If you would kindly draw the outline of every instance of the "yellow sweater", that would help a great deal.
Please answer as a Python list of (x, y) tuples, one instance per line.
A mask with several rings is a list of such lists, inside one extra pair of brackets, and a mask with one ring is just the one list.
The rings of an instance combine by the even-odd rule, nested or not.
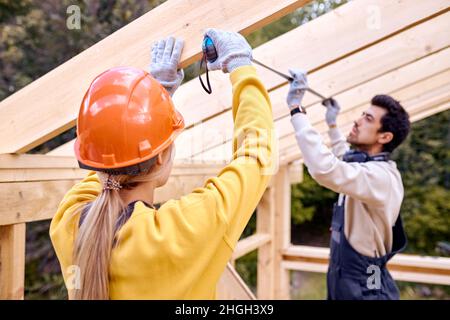
[[(218, 176), (208, 179), (202, 188), (197, 188), (191, 193), (176, 200), (170, 200), (156, 210), (147, 207), (141, 202), (136, 203), (132, 215), (122, 228), (118, 231), (119, 245), (112, 250), (109, 273), (110, 279), (110, 299), (215, 299), (216, 284), (233, 252), (235, 246), (261, 197), (268, 183), (270, 177), (268, 168), (273, 165), (272, 156), (273, 139), (268, 139), (273, 129), (271, 106), (267, 92), (257, 75), (254, 67), (246, 66), (234, 70), (230, 75), (233, 88), (233, 111), (234, 127), (233, 161), (222, 170)], [(72, 255), (74, 241), (78, 229), (79, 215), (73, 216), (75, 211), (97, 197), (101, 191), (101, 186), (97, 175), (91, 171), (84, 180), (74, 186), (64, 197), (50, 226), (50, 236), (62, 269), (67, 288), (73, 280)], [(244, 139), (238, 137), (239, 132), (248, 133)]]

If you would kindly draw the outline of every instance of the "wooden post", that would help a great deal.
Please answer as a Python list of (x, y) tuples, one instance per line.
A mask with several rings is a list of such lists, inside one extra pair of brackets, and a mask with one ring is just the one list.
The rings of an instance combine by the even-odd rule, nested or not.
[(290, 299), (290, 283), (289, 270), (282, 267), (283, 251), (289, 247), (291, 238), (290, 236), (291, 202), (291, 187), (289, 175), (289, 170), (287, 166), (282, 166), (275, 177), (275, 181), (274, 185), (275, 189), (275, 217), (274, 226), (275, 230), (274, 241), (274, 299)]
[(19, 300), (24, 299), (25, 264), (25, 257), (26, 227), (25, 223), (12, 225), (0, 226), (0, 299), (12, 299)]
[(274, 257), (275, 253), (274, 248), (274, 242), (275, 230), (274, 226), (275, 214), (275, 193), (273, 187), (268, 187), (265, 192), (257, 208), (257, 234), (268, 234), (270, 237), (270, 241), (262, 246), (258, 249), (257, 278), (257, 295), (258, 299), (274, 299)]

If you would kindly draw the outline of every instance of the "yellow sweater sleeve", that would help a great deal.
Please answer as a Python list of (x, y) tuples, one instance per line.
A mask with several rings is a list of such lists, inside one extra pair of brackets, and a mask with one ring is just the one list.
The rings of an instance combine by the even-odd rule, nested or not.
[(247, 66), (236, 69), (230, 76), (233, 87), (233, 98), (232, 111), (234, 123), (233, 144), (233, 161), (221, 171), (218, 177), (209, 179), (206, 184), (206, 188), (214, 195), (219, 213), (223, 214), (228, 226), (224, 239), (234, 248), (265, 190), (275, 166), (273, 159), (274, 136), (273, 131), (272, 109), (268, 93), (259, 78), (254, 67)]
[(178, 215), (180, 225), (189, 225), (191, 231), (202, 241), (212, 242), (217, 239), (223, 239), (232, 250), (242, 233), (265, 190), (270, 178), (274, 164), (272, 157), (273, 137), (273, 125), (271, 105), (267, 92), (256, 73), (256, 69), (250, 65), (234, 70), (230, 75), (233, 89), (232, 113), (234, 122), (233, 145), (233, 160), (218, 175), (207, 180), (204, 187), (198, 189), (177, 201), (170, 202), (160, 208), (160, 212), (169, 208), (183, 214)]

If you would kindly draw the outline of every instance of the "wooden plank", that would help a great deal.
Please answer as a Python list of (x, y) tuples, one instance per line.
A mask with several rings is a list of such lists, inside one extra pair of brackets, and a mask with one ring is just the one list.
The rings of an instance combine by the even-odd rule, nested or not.
[[(45, 168), (49, 169), (62, 168), (79, 168), (78, 162), (73, 155), (65, 156), (57, 156), (37, 154), (0, 154), (0, 169), (23, 169), (27, 168), (30, 169)], [(175, 161), (173, 171), (177, 175), (182, 175), (203, 173), (203, 170), (215, 170), (224, 164), (220, 162), (183, 161)]]
[(303, 161), (299, 160), (296, 161), (289, 164), (288, 165), (288, 166), (290, 181), (291, 184), (297, 184), (303, 182)]
[[(65, 194), (78, 180), (54, 180), (52, 181), (44, 181), (22, 182), (0, 183), (0, 226), (42, 220), (51, 219), (55, 213), (60, 202)], [(167, 184), (155, 190), (155, 203), (162, 203), (171, 199), (177, 199), (189, 193), (197, 187), (201, 187), (210, 175), (201, 176), (201, 175), (191, 177), (171, 176)]]
[(275, 192), (274, 187), (268, 187), (265, 191), (257, 207), (257, 233), (264, 233), (270, 236), (271, 241), (260, 247), (258, 251), (257, 274), (257, 298), (263, 300), (274, 299), (274, 294), (275, 286), (274, 282), (275, 278), (274, 262), (275, 256), (274, 237), (275, 239), (275, 228), (274, 224), (275, 220)]
[[(415, 122), (439, 112), (446, 110), (450, 108), (450, 82), (434, 90), (428, 91), (415, 97), (409, 98), (409, 100), (404, 100), (403, 105), (410, 115), (410, 121)], [(279, 154), (281, 164), (288, 163), (294, 160), (301, 158), (301, 154), (293, 135), (288, 135), (279, 141), (280, 150)], [(342, 119), (338, 119), (339, 129), (345, 134), (350, 131), (355, 117), (367, 108), (366, 104), (355, 108), (351, 109), (342, 115)], [(327, 133), (328, 129), (326, 124), (323, 120), (314, 126), (323, 137), (323, 141), (328, 144), (329, 138)], [(408, 93), (417, 94), (418, 91), (414, 92), (414, 87), (420, 87), (424, 82), (420, 82), (404, 90), (398, 94), (409, 92)], [(430, 80), (436, 80), (439, 76)], [(440, 79), (445, 81), (447, 79)]]
[[(5, 182), (49, 181), (54, 180), (75, 180), (82, 179), (87, 173), (85, 169), (80, 169), (75, 158), (68, 156), (53, 156), (34, 154), (0, 154), (0, 183)], [(217, 175), (224, 166), (222, 163), (210, 162), (184, 162), (176, 161), (173, 166), (170, 176), (188, 177), (212, 175)]]
[[(390, 270), (391, 274), (396, 281), (403, 281), (423, 283), (442, 285), (443, 284), (450, 284), (450, 277), (446, 276), (432, 274), (412, 272), (404, 271), (400, 271)], [(283, 267), (290, 270), (313, 272), (326, 273), (328, 269), (328, 264), (302, 261), (284, 261), (282, 264)]]
[[(68, 168), (46, 169), (37, 168), (35, 169), (27, 168), (29, 169), (0, 169), (0, 183), (9, 182), (19, 182), (42, 181), (67, 180), (79, 180), (86, 176), (88, 171), (77, 168)], [(223, 167), (225, 165), (193, 165), (191, 168), (178, 166), (175, 164), (170, 176), (190, 179), (191, 177), (202, 176), (200, 177), (217, 175)]]
[(74, 149), (75, 139), (72, 140), (48, 152), (47, 155), (56, 156), (69, 156), (74, 155)]
[[(361, 84), (339, 94), (334, 96), (340, 104), (342, 108), (342, 113), (357, 106), (369, 103), (374, 94), (381, 92), (394, 95), (398, 91), (415, 83), (433, 76), (441, 74), (442, 78), (449, 78), (447, 73), (450, 66), (450, 48), (447, 48), (423, 58), (405, 66), (398, 68), (368, 82)], [(275, 122), (275, 128), (281, 140), (278, 149), (283, 150), (282, 141), (285, 136), (289, 136), (291, 145), (296, 143), (289, 115), (288, 114)], [(194, 159), (211, 160), (217, 159), (225, 154), (231, 157), (231, 141), (220, 146), (209, 150)], [(308, 112), (308, 116), (313, 125), (324, 121), (324, 108), (320, 103), (316, 103), (307, 107)], [(271, 100), (274, 108), (281, 107), (286, 110), (285, 93), (282, 96), (277, 93), (272, 93)], [(425, 86), (416, 86), (415, 92), (427, 92), (428, 88)], [(341, 120), (338, 116), (338, 125)], [(398, 99), (402, 99), (401, 94)]]
[(88, 171), (82, 169), (72, 168), (44, 169), (40, 168), (32, 169), (0, 169), (0, 183), (11, 182), (20, 182), (43, 181), (66, 180), (80, 180), (86, 176)]
[[(450, 109), (450, 100), (443, 103), (436, 105), (431, 105), (427, 107), (423, 110), (417, 110), (414, 112), (410, 112), (410, 121), (415, 122), (427, 117), (446, 110)], [(293, 145), (285, 149), (280, 154), (280, 161), (281, 165), (282, 165), (301, 159), (302, 156), (299, 149), (297, 145)], [(329, 137), (327, 133), (327, 129), (323, 129), (322, 131), (318, 131), (322, 134), (322, 139), (327, 146), (331, 146), (330, 145)], [(351, 122), (339, 127), (342, 133), (346, 133), (350, 131), (353, 124), (353, 122)]]
[[(447, 89), (450, 83), (450, 70), (448, 70), (412, 84), (398, 90), (386, 93), (401, 101), (402, 104), (409, 113), (413, 113), (417, 111), (422, 111), (426, 108), (437, 106), (445, 102), (448, 98), (449, 94)], [(348, 103), (341, 104), (342, 109), (338, 118), (338, 125), (343, 126), (353, 122), (368, 106), (372, 97), (370, 90), (361, 89), (356, 91), (355, 95), (353, 96), (354, 100), (350, 100), (351, 96), (347, 97), (343, 100)], [(308, 115), (312, 124), (319, 132), (324, 133), (328, 131), (328, 127), (324, 120), (324, 115), (325, 111), (322, 106), (318, 105)], [(280, 154), (284, 153), (284, 149), (294, 145), (295, 139), (293, 132), (282, 137), (279, 142)], [(357, 92), (365, 92), (366, 90), (367, 94), (357, 95)], [(351, 105), (352, 102), (357, 104)], [(396, 87), (392, 86), (393, 90)], [(287, 117), (286, 121), (290, 120)]]
[[(403, 254), (396, 254), (388, 264), (388, 267), (394, 278), (399, 281), (407, 281), (428, 283), (450, 285), (450, 258), (442, 257), (422, 256)], [(312, 272), (326, 272), (329, 260), (329, 249), (321, 247), (301, 246), (296, 245), (290, 247), (284, 251), (284, 256), (283, 267), (288, 269)]]
[(447, 110), (450, 109), (450, 101), (447, 101), (449, 102), (443, 104), (436, 107), (430, 108), (430, 109), (420, 113), (413, 116), (412, 119), (413, 122), (422, 120), (423, 119), (433, 115)]
[(274, 238), (274, 272), (274, 291), (273, 293), (274, 299), (290, 299), (290, 279), (289, 270), (282, 267), (281, 263), (283, 259), (283, 253), (290, 245), (290, 235), (291, 205), (291, 186), (288, 173), (289, 173), (287, 166), (282, 166), (279, 170), (275, 178), (275, 183), (274, 187), (275, 193), (275, 212), (274, 225), (275, 229)]
[[(348, 83), (360, 83), (398, 66), (440, 49), (449, 43), (448, 13), (423, 23), (423, 21), (448, 9), (448, 1), (436, 1), (431, 4), (423, 0), (410, 3), (385, 0), (373, 1), (360, 0), (348, 3), (253, 50), (254, 57), (280, 70), (286, 70), (293, 67), (292, 61), (301, 61), (301, 67), (306, 69), (310, 74), (309, 82), (313, 88), (327, 95), (333, 95), (351, 87)], [(196, 79), (190, 81), (180, 87), (174, 97), (174, 101), (177, 107), (184, 115), (188, 127), (205, 119), (211, 119), (202, 125), (197, 125), (181, 134), (177, 141), (178, 150), (177, 159), (187, 158), (231, 138), (232, 119), (230, 113), (225, 111), (230, 109), (231, 93), (231, 86), (227, 75), (218, 72), (210, 74), (215, 94), (208, 95), (203, 92)], [(285, 83), (283, 79), (264, 69), (259, 68), (258, 72), (269, 91), (279, 87)], [(375, 6), (380, 9), (380, 14), (384, 19), (379, 29), (367, 28), (367, 6)], [(66, 154), (73, 151), (72, 142), (58, 150), (54, 154)], [(275, 119), (286, 113), (286, 108), (274, 108)], [(317, 102), (317, 98), (307, 95), (304, 102), (310, 104)], [(325, 66), (331, 73), (318, 72)], [(327, 43), (327, 50), (323, 50), (323, 43)], [(334, 32), (328, 32), (331, 24)], [(229, 159), (226, 152), (224, 159)], [(282, 89), (283, 95), (286, 89)], [(402, 30), (407, 30), (398, 34)]]
[(235, 260), (257, 249), (271, 241), (271, 235), (263, 233), (258, 233), (241, 240), (240, 239), (238, 243), (237, 244), (232, 256), (232, 259)]
[[(383, 41), (309, 74), (308, 80), (312, 88), (326, 95), (335, 95), (406, 65), (449, 46), (450, 42), (450, 13), (446, 13), (439, 16), (389, 38)], [(232, 134), (232, 119), (231, 112), (225, 112), (203, 123), (188, 130), (179, 137), (179, 146), (191, 146), (178, 155), (186, 157), (193, 156), (202, 159), (201, 153), (221, 144), (226, 141), (231, 140)], [(286, 88), (282, 87), (270, 93), (273, 108), (274, 118), (279, 119), (288, 115), (285, 103)], [(302, 103), (307, 107), (320, 102), (316, 96), (307, 93)], [(303, 67), (305, 62), (294, 57), (282, 56), (292, 64), (292, 61), (302, 61), (301, 66), (290, 65), (290, 67)], [(302, 50), (303, 43), (295, 42), (288, 45), (299, 48), (298, 51)], [(340, 39), (335, 38), (334, 43), (327, 43), (327, 46), (340, 45)], [(311, 59), (315, 59), (315, 52), (310, 51)], [(272, 77), (276, 79), (282, 79), (273, 73)], [(299, 33), (302, 27), (298, 27)], [(368, 34), (370, 30), (365, 29)], [(284, 47), (289, 44), (285, 42)]]
[(322, 273), (326, 273), (328, 269), (328, 262), (327, 264), (314, 262), (302, 261), (283, 261), (282, 263), (282, 267), (288, 270), (301, 271), (311, 272)]
[[(328, 13), (274, 39), (262, 45), (253, 51), (253, 57), (279, 70), (286, 70), (292, 67), (292, 61), (302, 61), (302, 67), (309, 71), (321, 68), (332, 62), (371, 45), (433, 16), (448, 10), (449, 5), (448, 1), (444, 0), (430, 2), (425, 0), (411, 2), (383, 0), (360, 0), (350, 2)], [(227, 76), (220, 73), (212, 73), (211, 78), (213, 86), (214, 94), (206, 96), (195, 79), (181, 87), (174, 97), (177, 106), (181, 106), (183, 115), (189, 112), (193, 115), (186, 118), (187, 124), (190, 125), (222, 112), (230, 107), (231, 97), (231, 87)], [(285, 80), (264, 69), (258, 67), (258, 71), (264, 83), (269, 90), (276, 88), (283, 84)], [(378, 7), (382, 22), (377, 28), (367, 28), (368, 18), (368, 6)], [(333, 32), (330, 32), (330, 26), (333, 26)]]
[[(401, 269), (407, 270), (408, 269), (433, 269), (438, 273), (450, 275), (450, 258), (434, 256), (423, 256), (407, 254), (397, 254), (389, 263), (393, 268), (398, 270)], [(283, 254), (286, 261), (296, 260), (300, 259), (300, 260), (316, 262), (328, 262), (329, 254), (329, 248), (299, 245), (292, 245), (284, 251)]]
[[(410, 118), (411, 122), (414, 122), (433, 115), (440, 112), (450, 109), (450, 101), (445, 103), (437, 106), (434, 106), (425, 110), (412, 115)], [(299, 160), (302, 156), (298, 149), (298, 146), (292, 146), (291, 148), (284, 150), (283, 154), (279, 156), (283, 159), (280, 161), (282, 166), (291, 162)], [(327, 146), (330, 147), (330, 143), (328, 135), (325, 131), (322, 134), (322, 139)], [(340, 128), (342, 132), (349, 132), (353, 124), (349, 123), (344, 126)]]
[[(3, 139), (0, 149), (0, 153), (8, 153), (25, 152), (75, 125), (81, 99), (90, 82), (99, 74), (105, 70), (115, 66), (124, 65), (146, 68), (150, 62), (150, 46), (153, 41), (171, 35), (183, 38), (185, 42), (181, 63), (182, 68), (200, 59), (202, 38), (206, 27), (215, 27), (247, 34), (304, 5), (309, 0), (281, 0), (274, 2), (270, 0), (229, 0), (225, 1), (209, 0), (202, 1), (201, 5), (194, 1), (184, 0), (171, 0), (157, 7), (71, 59), (6, 99), (0, 103), (0, 135)], [(182, 13), (173, 19), (177, 12)]]
[(8, 226), (0, 226), (0, 299), (9, 299), (20, 300), (24, 299), (25, 269), (25, 253), (26, 231), (26, 227), (24, 223)]
[(226, 268), (224, 272), (219, 280), (217, 288), (217, 298), (220, 300), (255, 300), (257, 299), (239, 275), (231, 264), (228, 263)]
[(450, 285), (450, 277), (446, 276), (430, 274), (426, 274), (411, 272), (390, 270), (391, 274), (396, 281), (403, 281), (423, 283), (442, 285), (442, 284), (446, 285)]
[(0, 169), (24, 169), (29, 168), (33, 169), (40, 168), (78, 168), (78, 163), (74, 156), (61, 157), (44, 155), (38, 154), (0, 154)]

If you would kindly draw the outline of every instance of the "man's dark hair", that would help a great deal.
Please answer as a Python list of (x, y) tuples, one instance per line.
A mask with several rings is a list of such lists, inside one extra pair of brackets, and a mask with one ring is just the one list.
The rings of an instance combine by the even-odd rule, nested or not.
[(398, 101), (387, 95), (377, 95), (372, 98), (371, 103), (373, 105), (382, 108), (386, 110), (386, 114), (381, 118), (381, 125), (380, 132), (391, 132), (393, 135), (393, 139), (388, 143), (383, 145), (383, 152), (391, 152), (405, 140), (409, 132), (410, 128), (410, 123), (408, 114)]

